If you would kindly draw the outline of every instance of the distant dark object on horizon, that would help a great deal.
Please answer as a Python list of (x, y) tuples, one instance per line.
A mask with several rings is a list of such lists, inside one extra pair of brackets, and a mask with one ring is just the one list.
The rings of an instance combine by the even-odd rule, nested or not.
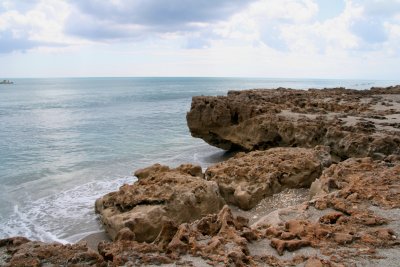
[(0, 81), (0, 84), (14, 84), (14, 82), (7, 80), (2, 80), (4, 81)]

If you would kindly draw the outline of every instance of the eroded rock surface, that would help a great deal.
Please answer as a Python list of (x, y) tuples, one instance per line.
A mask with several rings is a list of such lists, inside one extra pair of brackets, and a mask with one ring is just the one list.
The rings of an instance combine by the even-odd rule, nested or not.
[[(400, 162), (396, 160), (392, 162), (374, 161), (370, 158), (350, 159), (338, 164), (333, 165), (323, 172), (321, 178), (314, 183), (314, 194), (318, 192), (314, 199), (301, 205), (275, 211), (261, 219), (252, 225), (252, 229), (261, 231), (264, 237), (270, 239), (270, 246), (276, 249), (279, 255), (284, 255), (285, 251), (289, 252), (299, 250), (297, 255), (301, 254), (301, 248), (308, 247), (314, 249), (314, 253), (332, 262), (350, 264), (365, 262), (385, 258), (380, 256), (383, 251), (391, 248), (397, 250), (400, 246), (399, 234), (400, 228), (398, 221), (400, 217)], [(394, 264), (388, 260), (382, 266)], [(391, 260), (398, 256), (391, 254)]]
[(400, 162), (395, 158), (391, 161), (374, 161), (370, 158), (364, 158), (360, 159), (352, 158), (332, 166), (324, 171), (320, 178), (313, 183), (311, 187), (311, 192), (312, 196), (324, 195), (338, 190), (337, 194), (342, 196), (353, 203), (359, 203), (364, 201), (368, 201), (372, 205), (388, 208), (400, 208)]
[(139, 265), (144, 264), (162, 264), (175, 263), (187, 266), (197, 266), (196, 263), (203, 262), (203, 266), (215, 265), (226, 266), (243, 266), (254, 265), (249, 253), (247, 246), (249, 241), (257, 239), (257, 233), (249, 228), (247, 220), (241, 217), (234, 217), (229, 209), (226, 205), (218, 214), (209, 215), (191, 223), (183, 223), (177, 228), (166, 227), (160, 237), (150, 244), (133, 241), (126, 241), (122, 240), (111, 243), (103, 243), (99, 245), (100, 252), (105, 258), (110, 260), (117, 265), (122, 265), (128, 262)]
[(37, 241), (31, 241), (22, 237), (14, 237), (0, 240), (0, 266), (8, 267), (17, 266), (31, 267), (42, 266), (103, 266), (107, 266), (102, 257), (96, 252), (90, 249), (84, 244), (63, 245), (58, 243), (49, 244)]
[[(149, 242), (142, 242), (136, 238), (135, 230), (127, 226), (121, 229), (113, 242), (103, 242), (98, 245), (98, 253), (91, 251), (85, 244), (65, 245), (34, 242), (21, 238), (0, 240), (0, 265), (9, 266), (38, 266), (47, 264), (73, 266), (144, 266), (148, 265), (207, 266), (347, 266), (369, 264), (373, 266), (397, 266), (400, 243), (400, 161), (396, 155), (383, 161), (366, 158), (349, 159), (325, 169), (319, 179), (314, 182), (314, 198), (299, 205), (276, 210), (270, 213), (250, 226), (246, 218), (234, 215), (228, 206), (224, 206), (217, 214), (201, 215), (199, 219), (179, 224), (169, 219), (164, 221), (156, 237)], [(160, 177), (176, 177), (185, 178), (190, 185), (198, 185), (189, 179), (198, 179), (206, 183), (216, 183), (203, 180), (195, 167), (188, 165), (172, 170), (164, 166), (156, 165), (136, 172), (140, 181), (150, 179), (157, 182)], [(318, 151), (318, 149), (290, 149), (294, 151)], [(129, 198), (138, 200), (133, 190)], [(154, 189), (158, 197), (162, 195), (155, 186)], [(144, 182), (142, 190), (150, 190)], [(113, 198), (113, 203), (120, 203)]]
[(201, 168), (199, 166), (187, 165), (182, 165), (175, 169), (170, 169), (169, 167), (156, 164), (150, 167), (136, 171), (135, 175), (138, 177), (138, 181), (131, 185), (125, 184), (118, 191), (110, 193), (97, 200), (95, 206), (108, 233), (112, 239), (129, 239), (139, 241), (152, 242), (159, 234), (164, 224), (171, 222), (178, 224), (185, 222), (190, 222), (209, 214), (216, 213), (221, 209), (224, 204), (224, 199), (220, 196), (217, 184), (212, 181), (207, 181), (202, 178)]
[(248, 210), (254, 207), (263, 199), (281, 191), (286, 188), (294, 188), (309, 187), (313, 181), (321, 175), (323, 169), (331, 164), (331, 158), (329, 152), (329, 147), (318, 146), (314, 149), (298, 148), (275, 148), (264, 151), (256, 151), (248, 153), (240, 153), (228, 160), (214, 165), (208, 168), (205, 173), (206, 179), (217, 182), (221, 194), (224, 198), (226, 202), (237, 206), (244, 210)]
[(360, 157), (371, 156), (379, 159), (391, 154), (400, 154), (400, 86), (385, 88), (373, 88), (369, 90), (348, 90), (343, 88), (319, 90), (292, 90), (288, 89), (262, 90), (230, 91), (227, 96), (210, 97), (206, 96), (193, 97), (191, 109), (187, 115), (187, 120), (192, 136), (201, 138), (210, 144), (226, 150), (239, 149), (248, 151), (266, 149), (271, 147), (286, 146), (313, 147), (317, 145), (326, 145), (331, 147), (332, 153), (343, 159), (351, 157)]
[[(346, 90), (342, 88), (326, 90), (253, 90), (229, 93), (227, 97), (195, 97), (188, 115), (188, 123), (193, 135), (202, 138), (211, 144), (226, 149), (261, 150), (247, 153), (240, 153), (227, 161), (209, 167), (204, 176), (201, 167), (187, 164), (174, 169), (158, 164), (136, 171), (138, 181), (131, 185), (123, 185), (118, 191), (110, 193), (96, 201), (95, 207), (113, 241), (99, 242), (98, 252), (92, 251), (84, 242), (71, 245), (48, 244), (19, 237), (0, 240), (0, 266), (191, 266), (398, 266), (400, 223), (400, 129), (400, 86), (388, 88), (374, 88), (366, 91)], [(309, 187), (312, 199), (295, 205), (268, 205), (262, 215), (257, 208), (271, 195), (285, 188)], [(248, 211), (224, 206), (225, 201)], [(245, 218), (236, 214), (245, 214)], [(249, 217), (253, 223), (249, 226)]]

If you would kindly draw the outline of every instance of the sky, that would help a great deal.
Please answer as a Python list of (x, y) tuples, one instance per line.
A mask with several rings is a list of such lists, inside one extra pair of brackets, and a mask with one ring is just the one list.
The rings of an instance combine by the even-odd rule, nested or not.
[(0, 0), (0, 78), (37, 77), (136, 77), (152, 76), (229, 77), (381, 79), (394, 80), (400, 78), (400, 0)]

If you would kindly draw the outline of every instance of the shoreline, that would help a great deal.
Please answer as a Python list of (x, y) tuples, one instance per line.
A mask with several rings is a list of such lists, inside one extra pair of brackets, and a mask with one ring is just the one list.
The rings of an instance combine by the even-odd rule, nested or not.
[[(286, 208), (304, 203), (309, 199), (309, 190), (304, 188), (298, 189), (286, 189), (279, 193), (275, 194), (269, 198), (265, 199), (258, 204), (255, 208), (249, 211), (244, 211), (233, 205), (229, 205), (230, 210), (231, 209), (234, 216), (241, 216), (248, 219), (250, 224), (255, 223), (259, 219), (275, 210), (279, 209)], [(85, 236), (81, 239), (77, 241), (71, 243), (87, 242), (87, 246), (92, 249), (96, 251), (100, 242), (111, 242), (112, 240), (107, 234), (105, 230), (93, 233), (92, 233)]]
[(264, 263), (282, 266), (293, 264), (328, 266), (372, 262), (394, 267), (400, 225), (391, 219), (400, 220), (400, 127), (400, 86), (361, 91), (339, 88), (307, 91), (291, 89), (231, 91), (224, 97), (194, 97), (187, 119), (192, 136), (201, 138), (211, 145), (229, 150), (240, 149), (244, 151), (208, 167), (205, 171), (199, 166), (184, 164), (174, 168), (157, 164), (136, 171), (137, 183), (124, 185), (117, 191), (109, 193), (96, 201), (96, 210), (113, 241), (107, 243), (107, 233), (99, 232), (88, 235), (72, 246), (78, 251), (84, 250), (91, 255), (91, 262), (98, 264), (107, 261), (117, 264), (184, 264), (190, 262), (196, 266), (196, 260), (206, 260), (208, 264), (258, 265)]
[(79, 240), (79, 241), (73, 243), (75, 243), (86, 242), (88, 247), (93, 250), (96, 251), (97, 251), (98, 245), (99, 243), (104, 241), (106, 242), (110, 242), (112, 241), (104, 230), (99, 232), (90, 234)]

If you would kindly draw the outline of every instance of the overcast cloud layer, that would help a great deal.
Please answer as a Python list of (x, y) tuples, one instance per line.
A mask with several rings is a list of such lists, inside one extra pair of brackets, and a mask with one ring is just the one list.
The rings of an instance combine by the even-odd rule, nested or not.
[[(400, 0), (339, 0), (335, 1), (319, 0), (228, 0), (211, 1), (186, 0), (88, 0), (84, 1), (76, 0), (2, 0), (0, 4), (0, 57), (14, 62), (8, 70), (0, 70), (0, 75), (17, 76), (43, 76), (34, 59), (41, 57), (42, 72), (52, 68), (51, 76), (94, 76), (103, 75), (112, 76), (135, 75), (152, 76), (186, 75), (201, 76), (237, 76), (334, 77), (346, 74), (358, 78), (375, 73), (378, 78), (396, 78), (397, 74), (392, 68), (400, 63)], [(72, 63), (69, 59), (72, 55), (79, 58), (85, 67), (74, 71), (67, 71)], [(118, 72), (113, 65), (131, 68), (131, 73), (125, 70)], [(18, 69), (23, 58), (30, 61), (26, 66)], [(110, 65), (110, 69), (98, 67), (98, 62)], [(383, 65), (390, 69), (383, 73)], [(47, 62), (57, 66), (46, 66)]]

